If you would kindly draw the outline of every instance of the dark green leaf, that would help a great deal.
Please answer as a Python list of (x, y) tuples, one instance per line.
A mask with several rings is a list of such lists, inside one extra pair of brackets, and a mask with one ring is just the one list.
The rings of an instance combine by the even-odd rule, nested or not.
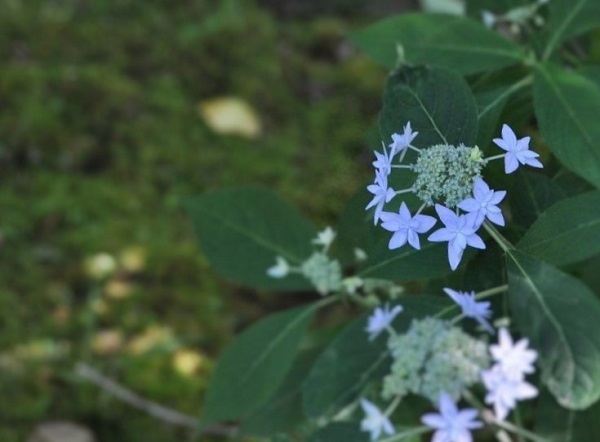
[(413, 130), (420, 132), (412, 144), (419, 147), (427, 147), (437, 144), (457, 144), (474, 145), (477, 131), (477, 109), (475, 101), (466, 82), (458, 74), (446, 69), (418, 67), (420, 68), (405, 68), (390, 76), (385, 87), (383, 108), (381, 112), (379, 122), (382, 139), (387, 143), (393, 133), (401, 133), (405, 124), (410, 121)]
[(560, 201), (545, 211), (542, 215), (531, 227), (518, 244), (519, 249), (556, 265), (564, 265), (583, 260), (596, 254), (600, 253), (600, 191), (595, 191)]
[(529, 228), (539, 217), (544, 211), (567, 196), (563, 190), (548, 177), (539, 173), (523, 170), (521, 173), (517, 174), (515, 183), (509, 194), (514, 222), (524, 229)]
[(206, 398), (202, 418), (203, 426), (219, 421), (246, 417), (265, 403), (279, 387), (288, 372), (295, 357), (298, 346), (304, 335), (315, 310), (315, 305), (294, 309), (274, 314), (258, 322), (243, 332), (220, 355)]
[[(391, 361), (383, 334), (373, 341), (369, 341), (366, 331), (367, 317), (363, 316), (347, 326), (318, 358), (305, 383), (303, 400), (305, 413), (313, 419), (334, 414), (358, 398), (365, 386), (372, 380), (379, 379), (387, 373), (390, 367)], [(400, 333), (408, 327), (413, 318), (434, 314), (449, 304), (447, 299), (427, 296), (404, 297), (401, 301), (404, 310), (396, 319), (392, 325)]]
[(391, 68), (397, 65), (399, 50), (402, 54), (400, 61), (415, 64), (424, 64), (449, 68), (465, 74), (497, 69), (523, 61), (523, 53), (519, 47), (496, 33), (486, 28), (480, 23), (462, 16), (435, 14), (405, 14), (384, 20), (352, 34), (349, 38), (378, 63)]
[(600, 89), (591, 81), (580, 75), (549, 64), (537, 66), (534, 84), (534, 98), (535, 112), (543, 135), (549, 147), (564, 166), (600, 188), (600, 150), (598, 143), (600, 136), (600, 126), (597, 121), (597, 115), (600, 115)]
[(309, 438), (308, 442), (368, 442), (369, 438), (368, 433), (362, 432), (360, 429), (360, 425), (357, 421), (356, 423), (334, 423), (316, 432)]
[(597, 325), (600, 321), (600, 302), (588, 287), (573, 277), (531, 256), (516, 250), (511, 250), (507, 253), (509, 288), (508, 297), (514, 320), (524, 335), (530, 339), (532, 347), (537, 350), (539, 355), (538, 362), (542, 372), (542, 380), (563, 407), (571, 409), (585, 409), (600, 398), (600, 329)]
[(285, 379), (278, 390), (265, 404), (245, 419), (240, 429), (240, 434), (266, 437), (282, 432), (290, 432), (305, 420), (302, 404), (302, 384), (319, 353), (319, 349), (308, 349), (299, 354)]
[(597, 0), (553, 0), (549, 2), (550, 14), (548, 25), (550, 35), (544, 55), (547, 58), (554, 49), (564, 41), (600, 26), (600, 2)]
[(275, 263), (275, 257), (279, 255), (296, 265), (311, 255), (311, 239), (316, 235), (316, 231), (297, 211), (270, 192), (259, 188), (239, 188), (212, 192), (186, 201), (185, 206), (191, 217), (202, 248), (208, 259), (223, 276), (235, 282), (260, 289), (285, 290), (310, 289), (310, 283), (298, 275), (292, 275), (282, 279), (270, 278), (265, 271)]
[(573, 442), (592, 441), (596, 440), (600, 430), (600, 424), (597, 417), (600, 416), (600, 403), (597, 403), (585, 411), (577, 412), (561, 407), (545, 389), (540, 396), (537, 407), (535, 433), (549, 442)]

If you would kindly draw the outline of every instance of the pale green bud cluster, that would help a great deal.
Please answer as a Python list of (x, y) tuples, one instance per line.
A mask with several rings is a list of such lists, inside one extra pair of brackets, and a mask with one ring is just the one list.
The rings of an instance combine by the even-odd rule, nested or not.
[(413, 169), (417, 176), (412, 188), (417, 197), (429, 206), (441, 201), (447, 208), (453, 208), (471, 194), (475, 178), (479, 177), (485, 163), (478, 147), (468, 147), (462, 144), (458, 146), (448, 145), (437, 145), (421, 150)]
[(421, 320), (414, 320), (406, 334), (391, 336), (388, 342), (388, 346), (394, 359), (390, 373), (385, 377), (382, 396), (387, 399), (412, 393), (426, 397), (433, 402), (437, 401), (441, 392), (445, 392), (456, 398), (468, 387), (480, 381), (480, 372), (488, 368), (490, 363), (486, 344), (470, 336), (448, 322), (435, 318), (426, 318)]
[(322, 296), (334, 291), (340, 290), (342, 286), (342, 273), (340, 263), (336, 260), (330, 259), (325, 253), (319, 252), (315, 252), (305, 261), (301, 264), (301, 271), (304, 276), (309, 279), (316, 289)]

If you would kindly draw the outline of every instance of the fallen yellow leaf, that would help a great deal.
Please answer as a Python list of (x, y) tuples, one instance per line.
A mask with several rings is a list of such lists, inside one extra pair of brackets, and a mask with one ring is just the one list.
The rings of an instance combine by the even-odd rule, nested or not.
[(255, 111), (247, 102), (235, 97), (221, 97), (203, 101), (199, 105), (200, 114), (208, 126), (216, 132), (220, 134), (232, 134), (242, 136), (248, 138), (255, 138), (259, 136), (261, 132), (261, 123)]

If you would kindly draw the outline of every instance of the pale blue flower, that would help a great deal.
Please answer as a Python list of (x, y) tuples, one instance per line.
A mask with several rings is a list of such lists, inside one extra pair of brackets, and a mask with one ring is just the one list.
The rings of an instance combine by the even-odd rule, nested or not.
[(374, 223), (375, 225), (379, 221), (383, 206), (395, 196), (395, 192), (392, 188), (388, 187), (387, 175), (377, 171), (374, 184), (367, 186), (367, 190), (374, 195), (370, 203), (366, 206), (365, 211), (375, 206)]
[(361, 430), (370, 433), (371, 441), (376, 441), (381, 436), (382, 432), (390, 436), (395, 434), (394, 428), (389, 419), (385, 414), (381, 412), (377, 406), (365, 399), (361, 399), (360, 402), (362, 408), (366, 416), (361, 422)]
[(532, 385), (528, 383), (522, 378), (514, 378), (507, 375), (500, 365), (494, 365), (491, 369), (482, 371), (482, 380), (487, 390), (485, 401), (488, 405), (493, 405), (496, 418), (500, 421), (504, 420), (512, 409), (515, 408), (517, 401), (529, 399), (537, 396), (538, 390)]
[(482, 178), (479, 177), (475, 179), (473, 189), (473, 198), (466, 198), (457, 206), (464, 211), (476, 214), (476, 224), (481, 225), (486, 217), (493, 223), (502, 226), (506, 225), (501, 210), (497, 205), (503, 200), (506, 195), (506, 190), (497, 191), (491, 190)]
[(404, 127), (404, 131), (402, 135), (397, 133), (392, 134), (392, 142), (389, 146), (391, 150), (390, 156), (394, 156), (398, 153), (406, 150), (412, 142), (419, 132), (413, 132), (409, 121)]
[(365, 330), (369, 333), (369, 340), (373, 340), (384, 330), (389, 327), (397, 315), (403, 311), (403, 307), (399, 305), (390, 310), (388, 304), (382, 308), (377, 307), (368, 319), (368, 324)]
[(476, 234), (477, 227), (475, 216), (471, 214), (461, 215), (457, 215), (451, 210), (437, 203), (435, 207), (441, 221), (444, 223), (445, 227), (437, 230), (428, 237), (428, 240), (434, 242), (441, 242), (448, 241), (448, 258), (452, 271), (456, 269), (462, 258), (465, 248), (469, 246), (480, 249), (485, 249), (485, 245), (481, 238)]
[(534, 363), (537, 358), (537, 351), (527, 348), (529, 343), (528, 339), (524, 338), (513, 344), (513, 340), (510, 334), (506, 328), (499, 329), (499, 341), (497, 345), (494, 344), (490, 345), (490, 352), (493, 358), (501, 367), (508, 377), (517, 379), (522, 378), (525, 374), (529, 374), (535, 371)]
[(324, 230), (318, 233), (317, 238), (312, 240), (312, 244), (319, 245), (323, 246), (325, 250), (327, 250), (336, 237), (336, 232), (328, 225)]
[(504, 124), (502, 128), (502, 138), (497, 138), (493, 139), (494, 143), (507, 152), (504, 157), (505, 163), (505, 173), (508, 174), (513, 172), (518, 168), (519, 164), (527, 165), (538, 168), (542, 168), (543, 167), (542, 163), (538, 160), (539, 154), (530, 150), (529, 147), (530, 137), (526, 137), (519, 139), (517, 139), (515, 134), (509, 126)]
[(413, 217), (405, 203), (402, 202), (398, 213), (386, 212), (382, 212), (380, 216), (383, 228), (393, 233), (388, 246), (390, 250), (401, 247), (408, 242), (414, 248), (420, 250), (420, 243), (418, 234), (427, 232), (433, 227), (436, 222), (435, 218), (430, 216), (417, 214)]
[(477, 429), (482, 427), (483, 423), (475, 419), (478, 414), (477, 410), (469, 408), (463, 410), (459, 410), (452, 397), (446, 393), (442, 393), (439, 398), (438, 405), (440, 413), (430, 413), (423, 415), (420, 422), (436, 430), (432, 438), (432, 442), (472, 442), (471, 430)]
[(490, 302), (480, 301), (481, 302), (476, 301), (474, 292), (462, 292), (453, 290), (449, 288), (443, 288), (444, 292), (450, 296), (454, 302), (455, 302), (461, 307), (462, 313), (465, 317), (469, 317), (474, 319), (488, 332), (493, 333), (493, 328), (487, 319), (491, 316), (492, 313), (490, 309)]
[(382, 143), (382, 147), (383, 153), (378, 152), (374, 151), (376, 159), (372, 164), (376, 169), (376, 173), (379, 172), (387, 176), (391, 173), (393, 156), (394, 156), (393, 149), (388, 153), (383, 142)]
[(273, 278), (279, 279), (284, 277), (288, 275), (290, 270), (289, 264), (282, 256), (276, 256), (276, 264), (267, 269), (267, 275)]

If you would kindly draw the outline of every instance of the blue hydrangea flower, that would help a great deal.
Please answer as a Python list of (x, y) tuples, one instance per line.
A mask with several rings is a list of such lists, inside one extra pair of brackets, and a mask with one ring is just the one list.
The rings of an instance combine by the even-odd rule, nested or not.
[(398, 153), (406, 150), (418, 134), (420, 132), (413, 132), (409, 121), (404, 127), (404, 131), (402, 135), (397, 133), (392, 134), (392, 142), (389, 146), (391, 150), (391, 155), (392, 157)]
[(441, 242), (448, 241), (448, 259), (452, 270), (456, 269), (462, 258), (465, 248), (469, 246), (480, 249), (485, 249), (485, 245), (482, 239), (476, 233), (479, 226), (476, 223), (475, 215), (471, 214), (461, 215), (457, 215), (451, 210), (441, 205), (436, 204), (435, 208), (440, 220), (444, 223), (445, 227), (437, 230), (428, 237), (428, 240), (434, 242)]
[(423, 415), (421, 419), (422, 423), (436, 430), (432, 438), (432, 442), (472, 442), (471, 430), (477, 429), (482, 427), (483, 423), (475, 419), (478, 414), (477, 410), (469, 408), (463, 410), (459, 410), (452, 397), (446, 393), (442, 393), (439, 398), (438, 405), (440, 413), (430, 413)]
[(388, 153), (383, 142), (382, 143), (382, 147), (383, 153), (378, 152), (374, 151), (376, 158), (377, 159), (371, 163), (375, 167), (376, 171), (385, 175), (390, 175), (392, 167), (391, 166), (393, 158), (393, 149)]
[(390, 310), (388, 304), (382, 308), (377, 307), (368, 319), (368, 324), (366, 328), (367, 333), (369, 333), (369, 340), (373, 340), (384, 330), (389, 327), (397, 315), (403, 311), (403, 307), (399, 305)]
[(366, 416), (361, 422), (361, 431), (370, 432), (371, 441), (375, 441), (381, 436), (382, 432), (390, 436), (395, 435), (395, 430), (388, 417), (380, 411), (378, 407), (366, 399), (360, 399), (361, 408), (362, 408)]
[(537, 396), (538, 390), (522, 378), (515, 378), (510, 376), (504, 371), (500, 365), (494, 365), (491, 369), (482, 371), (482, 381), (487, 390), (485, 402), (493, 406), (496, 418), (501, 421), (505, 419), (513, 408), (515, 408), (517, 401), (529, 399)]
[(505, 163), (505, 173), (509, 174), (513, 172), (518, 168), (519, 164), (527, 165), (538, 168), (542, 168), (543, 167), (542, 163), (538, 160), (539, 154), (530, 150), (529, 147), (530, 137), (526, 137), (518, 139), (513, 131), (508, 125), (504, 124), (502, 128), (502, 138), (494, 138), (493, 142), (498, 146), (507, 152), (504, 157)]
[(450, 296), (454, 302), (455, 302), (461, 307), (462, 313), (465, 317), (469, 317), (474, 319), (488, 332), (493, 333), (493, 328), (488, 320), (492, 313), (490, 309), (490, 302), (482, 301), (476, 301), (474, 292), (462, 292), (453, 290), (449, 288), (443, 288), (444, 292)]
[(430, 230), (436, 224), (436, 219), (430, 216), (417, 214), (413, 217), (405, 203), (402, 202), (398, 213), (386, 212), (382, 212), (380, 216), (383, 228), (393, 233), (388, 246), (390, 250), (396, 249), (405, 245), (407, 241), (414, 248), (418, 250), (420, 249), (419, 233), (424, 233)]
[(513, 344), (513, 340), (510, 334), (506, 328), (499, 329), (499, 343), (490, 345), (490, 352), (494, 360), (502, 367), (504, 371), (509, 377), (520, 378), (527, 374), (533, 373), (536, 370), (533, 364), (537, 358), (537, 351), (527, 348), (529, 343), (528, 339), (524, 338)]
[(502, 226), (506, 225), (501, 210), (497, 205), (503, 200), (506, 195), (506, 190), (497, 191), (491, 190), (482, 178), (479, 177), (474, 180), (473, 194), (473, 198), (467, 198), (457, 205), (459, 208), (465, 211), (476, 215), (476, 224), (481, 225), (486, 217), (493, 223)]
[(367, 190), (374, 195), (370, 203), (366, 206), (365, 211), (375, 206), (374, 223), (375, 225), (379, 221), (383, 206), (395, 196), (395, 192), (392, 188), (388, 187), (388, 182), (387, 175), (377, 171), (374, 184), (367, 186)]
[(267, 269), (267, 275), (273, 278), (279, 279), (284, 277), (288, 275), (290, 271), (290, 267), (288, 262), (284, 258), (280, 256), (276, 256), (276, 264), (272, 266)]

